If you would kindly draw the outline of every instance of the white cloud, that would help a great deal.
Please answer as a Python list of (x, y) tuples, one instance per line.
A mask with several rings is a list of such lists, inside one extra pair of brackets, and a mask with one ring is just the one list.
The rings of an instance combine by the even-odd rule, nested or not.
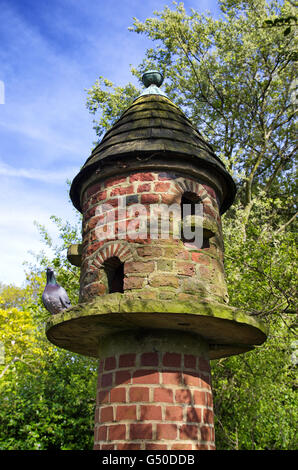
[(37, 169), (27, 168), (16, 168), (4, 163), (0, 161), (0, 175), (11, 177), (22, 178), (40, 181), (48, 184), (51, 183), (65, 183), (70, 176), (75, 174), (78, 170), (78, 168), (65, 168), (60, 171), (49, 171)]

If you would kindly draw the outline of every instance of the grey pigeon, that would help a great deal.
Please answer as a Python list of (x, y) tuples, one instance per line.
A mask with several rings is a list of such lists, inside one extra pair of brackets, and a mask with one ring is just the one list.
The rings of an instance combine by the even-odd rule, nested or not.
[(71, 304), (67, 294), (64, 288), (57, 284), (55, 277), (54, 272), (51, 268), (47, 268), (46, 272), (47, 274), (47, 283), (45, 287), (44, 291), (42, 295), (42, 300), (45, 307), (52, 315), (57, 314), (61, 312), (66, 309), (71, 307)]

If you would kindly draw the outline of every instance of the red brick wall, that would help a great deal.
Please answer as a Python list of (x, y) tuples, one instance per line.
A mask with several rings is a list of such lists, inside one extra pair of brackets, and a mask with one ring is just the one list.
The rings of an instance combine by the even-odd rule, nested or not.
[[(90, 186), (85, 192), (83, 198), (83, 247), (81, 271), (81, 301), (87, 301), (98, 295), (108, 294), (108, 288), (102, 264), (108, 257), (117, 256), (125, 265), (124, 293), (143, 289), (142, 297), (164, 299), (171, 296), (183, 300), (199, 295), (206, 298), (214, 297), (215, 301), (227, 301), (227, 292), (224, 278), (223, 251), (218, 200), (214, 190), (210, 186), (179, 175), (157, 172), (143, 172), (107, 180)], [(133, 239), (128, 235), (123, 239), (118, 238), (119, 230), (125, 227), (136, 218), (130, 215), (129, 208), (132, 204), (139, 203), (144, 204), (149, 220), (150, 210), (160, 203), (169, 204), (180, 203), (183, 192), (193, 192), (201, 198), (204, 208), (204, 217), (214, 222), (218, 228), (218, 234), (212, 238), (209, 247), (193, 250), (179, 239), (151, 239), (149, 234), (144, 239), (141, 232), (139, 238)], [(118, 196), (126, 197), (127, 211), (119, 211)], [(113, 209), (101, 215), (97, 210), (104, 204), (109, 204)], [(108, 235), (106, 240), (98, 240), (98, 226)], [(115, 222), (115, 236), (111, 234), (111, 221)]]
[(97, 402), (95, 414), (94, 450), (121, 450), (125, 449), (154, 450), (210, 450), (215, 449), (215, 441), (213, 421), (213, 408), (209, 360), (189, 354), (153, 352), (145, 352), (136, 354), (132, 353), (113, 356), (100, 361), (98, 380)]

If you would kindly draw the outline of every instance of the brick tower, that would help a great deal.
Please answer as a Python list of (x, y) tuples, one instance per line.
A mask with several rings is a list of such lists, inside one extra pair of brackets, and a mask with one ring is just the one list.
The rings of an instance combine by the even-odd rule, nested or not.
[[(215, 449), (210, 360), (248, 351), (266, 340), (264, 325), (247, 314), (229, 306), (224, 273), (221, 216), (232, 204), (235, 194), (235, 184), (221, 161), (183, 113), (160, 89), (162, 75), (155, 71), (149, 71), (143, 75), (145, 90), (122, 115), (96, 147), (72, 183), (71, 196), (74, 206), (83, 213), (82, 244), (69, 247), (68, 260), (81, 268), (80, 304), (50, 318), (47, 327), (47, 337), (54, 344), (70, 351), (99, 359), (98, 385), (95, 418), (94, 449), (192, 449)], [(201, 236), (199, 245), (190, 237), (185, 237), (182, 228), (192, 228), (200, 222)], [(173, 204), (173, 212), (166, 211)]]

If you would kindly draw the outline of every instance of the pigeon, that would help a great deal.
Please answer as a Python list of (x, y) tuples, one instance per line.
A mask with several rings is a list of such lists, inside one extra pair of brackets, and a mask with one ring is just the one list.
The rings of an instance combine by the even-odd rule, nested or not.
[(47, 274), (47, 283), (43, 292), (42, 296), (42, 300), (45, 307), (49, 312), (53, 315), (60, 313), (64, 310), (70, 308), (71, 304), (68, 296), (64, 288), (59, 285), (56, 281), (55, 277), (54, 272), (51, 268), (47, 268), (46, 272)]

